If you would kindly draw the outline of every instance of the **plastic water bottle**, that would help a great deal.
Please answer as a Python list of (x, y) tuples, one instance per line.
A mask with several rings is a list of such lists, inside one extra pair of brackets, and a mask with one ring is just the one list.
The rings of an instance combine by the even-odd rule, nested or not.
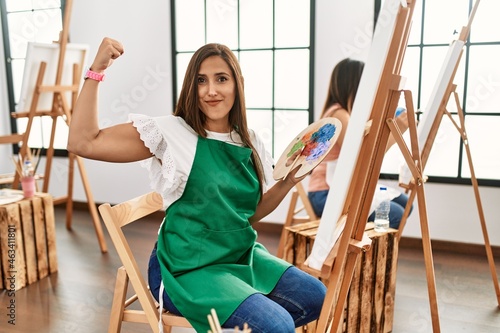
[(381, 191), (380, 195), (382, 196), (383, 200), (375, 210), (375, 219), (374, 223), (375, 227), (374, 230), (378, 232), (384, 232), (388, 230), (389, 226), (390, 201), (388, 197), (387, 191), (387, 187), (382, 186), (378, 189)]

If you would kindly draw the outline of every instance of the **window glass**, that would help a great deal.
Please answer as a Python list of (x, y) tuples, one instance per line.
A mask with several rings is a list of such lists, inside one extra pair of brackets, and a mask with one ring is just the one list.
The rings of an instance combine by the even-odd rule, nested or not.
[[(488, 179), (500, 179), (500, 149), (494, 144), (500, 142), (500, 117), (496, 116), (476, 116), (472, 115), (466, 117), (465, 125), (468, 137), (475, 174), (477, 178)], [(471, 174), (466, 155), (464, 151), (462, 162), (462, 177), (470, 178)], [(486, 135), (483, 133), (489, 133)]]
[(276, 47), (300, 47), (309, 46), (310, 32), (310, 0), (275, 0), (276, 11), (275, 14)]
[(257, 48), (271, 48), (273, 45), (273, 2), (266, 0), (245, 0), (240, 2), (240, 46), (242, 49)]
[[(419, 84), (418, 86), (419, 70), (420, 70), (418, 65), (420, 62), (420, 48), (416, 47), (408, 47), (406, 51), (403, 63), (401, 70), (401, 76), (405, 79), (404, 90), (410, 90), (412, 93), (415, 111), (417, 111), (418, 103), (418, 92)], [(405, 106), (404, 104), (400, 106)]]
[(176, 44), (178, 52), (189, 51), (193, 51), (200, 47), (199, 46), (204, 44), (205, 38), (205, 13), (204, 0), (186, 0), (182, 1), (176, 1), (175, 7), (176, 27)]
[(240, 64), (244, 78), (246, 104), (248, 108), (271, 108), (273, 104), (272, 86), (273, 87), (273, 51), (242, 51), (240, 57)]
[(6, 0), (5, 2), (7, 11), (11, 12), (16, 11), (31, 10), (33, 5), (32, 1), (30, 0)]
[(500, 20), (498, 20), (498, 16), (500, 11), (500, 1), (496, 0), (482, 0), (479, 5), (473, 21), (473, 23), (470, 35), (471, 42), (481, 42), (500, 41)]
[[(422, 72), (420, 92), (421, 110), (424, 112), (436, 83), (440, 72), (444, 64), (443, 65), (449, 46), (438, 47), (428, 47), (423, 49)], [(457, 85), (456, 91), (461, 94), (463, 93), (464, 71), (464, 53), (463, 53), (453, 81), (453, 83)]]
[(57, 0), (6, 0), (6, 7), (9, 12), (15, 11), (19, 11), (35, 9), (58, 8), (61, 6), (61, 2)]
[[(16, 110), (16, 106), (20, 99), (21, 87), (24, 76), (24, 68), (28, 42), (52, 43), (58, 41), (62, 25), (61, 1), (33, 0), (28, 1), (8, 0), (5, 3), (6, 12), (1, 15), (7, 26), (4, 37), (4, 43), (6, 49), (9, 53), (6, 58), (6, 64), (12, 75), (12, 82), (8, 83), (14, 88), (9, 92), (10, 108), (9, 112)], [(29, 143), (30, 147), (48, 147), (52, 128), (52, 120), (48, 117), (35, 117), (31, 131)], [(62, 119), (58, 119), (56, 129), (54, 145), (54, 149), (66, 149), (68, 127)], [(15, 121), (15, 127), (11, 130), (16, 133), (21, 133), (25, 131), (28, 118), (20, 118)]]
[(232, 49), (238, 48), (238, 9), (236, 1), (207, 0), (206, 17), (207, 15), (207, 24), (206, 28), (207, 34), (207, 43), (214, 42), (224, 44)]
[[(428, 176), (454, 177), (458, 177), (458, 167), (460, 143), (460, 137), (459, 133), (452, 123), (449, 118), (445, 116), (442, 119), (439, 129), (436, 134), (428, 160), (425, 169), (424, 174)], [(454, 116), (455, 121), (458, 121), (458, 117)]]
[(497, 64), (500, 57), (500, 43), (493, 45), (474, 45), (470, 47), (469, 70), (466, 107), (467, 113), (498, 113), (500, 102), (500, 68)]
[(274, 138), (273, 129), (273, 111), (270, 109), (257, 110), (247, 109), (247, 113), (248, 125), (258, 136), (264, 143), (266, 148), (269, 153), (273, 154), (273, 136)]
[(437, 47), (424, 47), (422, 51), (421, 67), (421, 79), (420, 94), (421, 108), (424, 113), (434, 88), (443, 64), (445, 58), (449, 47), (443, 46)]
[(427, 1), (423, 4), (425, 9), (423, 42), (426, 44), (448, 44), (452, 39), (456, 39), (456, 34), (460, 32), (462, 27), (467, 25), (468, 20), (469, 0), (440, 0), (438, 1)]
[(9, 33), (9, 42), (11, 50), (11, 56), (14, 58), (24, 58), (27, 48), (27, 44), (29, 41), (36, 42), (45, 42), (50, 43), (59, 39), (59, 34), (62, 29), (61, 13), (60, 9), (52, 9), (48, 10), (43, 10), (24, 12), (9, 13), (7, 17)]
[(181, 90), (186, 70), (193, 53), (182, 53), (177, 55), (176, 60), (176, 67), (177, 83), (176, 81), (177, 89), (177, 93), (178, 91), (177, 97)]
[(277, 50), (275, 54), (275, 105), (280, 108), (308, 108), (309, 100), (310, 75), (309, 70), (309, 50)]

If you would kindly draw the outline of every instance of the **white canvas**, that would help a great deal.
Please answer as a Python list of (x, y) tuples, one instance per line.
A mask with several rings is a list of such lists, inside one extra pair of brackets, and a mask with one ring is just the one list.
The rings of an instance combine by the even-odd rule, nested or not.
[[(59, 44), (55, 43), (41, 43), (29, 42), (28, 44), (20, 95), (16, 111), (21, 112), (29, 111), (41, 62), (47, 62), (43, 83), (44, 86), (51, 86), (55, 85), (59, 54)], [(86, 64), (87, 58), (88, 45), (81, 44), (67, 43), (64, 62), (63, 74), (61, 78), (61, 85), (71, 85), (73, 81), (73, 64), (77, 63), (82, 71)], [(52, 106), (53, 93), (41, 93), (39, 101), (36, 110), (50, 110)], [(71, 92), (66, 95), (67, 101), (71, 101)]]
[[(423, 110), (422, 116), (417, 126), (417, 134), (420, 153), (422, 152), (430, 134), (432, 126), (436, 119), (440, 106), (444, 98), (450, 97), (445, 95), (450, 82), (452, 82), (455, 70), (459, 63), (464, 45), (464, 41), (456, 40), (451, 43), (434, 86), (428, 102)], [(400, 183), (405, 184), (409, 184), (412, 177), (411, 172), (406, 164), (401, 167), (399, 179)]]
[(381, 77), (395, 29), (397, 15), (402, 5), (407, 5), (399, 0), (386, 0), (380, 12), (372, 42), (368, 59), (365, 64), (349, 124), (343, 141), (349, 144), (344, 146), (339, 156), (332, 182), (336, 186), (330, 190), (320, 222), (314, 244), (306, 263), (309, 267), (320, 270), (326, 258), (340, 236), (344, 226), (338, 225), (349, 189), (364, 135), (365, 126), (370, 117)]

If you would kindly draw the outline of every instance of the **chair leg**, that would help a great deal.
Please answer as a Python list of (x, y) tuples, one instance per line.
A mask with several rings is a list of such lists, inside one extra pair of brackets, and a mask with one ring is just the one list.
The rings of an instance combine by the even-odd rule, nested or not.
[(165, 326), (164, 324), (164, 333), (171, 333), (172, 331), (172, 327), (170, 326)]
[(123, 266), (118, 269), (117, 274), (112, 305), (109, 324), (108, 333), (120, 333), (121, 329), (122, 322), (125, 305), (126, 295), (129, 281), (127, 273)]

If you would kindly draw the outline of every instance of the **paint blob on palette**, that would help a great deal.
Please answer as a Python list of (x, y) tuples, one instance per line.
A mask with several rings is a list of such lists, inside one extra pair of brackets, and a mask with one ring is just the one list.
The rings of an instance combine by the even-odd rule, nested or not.
[(278, 160), (273, 171), (273, 176), (275, 180), (279, 180), (285, 178), (289, 172), (300, 165), (300, 169), (296, 172), (296, 177), (301, 177), (307, 174), (311, 171), (324, 159), (335, 144), (342, 128), (342, 123), (336, 118), (328, 117), (317, 121), (311, 124), (296, 136), (290, 143)]

